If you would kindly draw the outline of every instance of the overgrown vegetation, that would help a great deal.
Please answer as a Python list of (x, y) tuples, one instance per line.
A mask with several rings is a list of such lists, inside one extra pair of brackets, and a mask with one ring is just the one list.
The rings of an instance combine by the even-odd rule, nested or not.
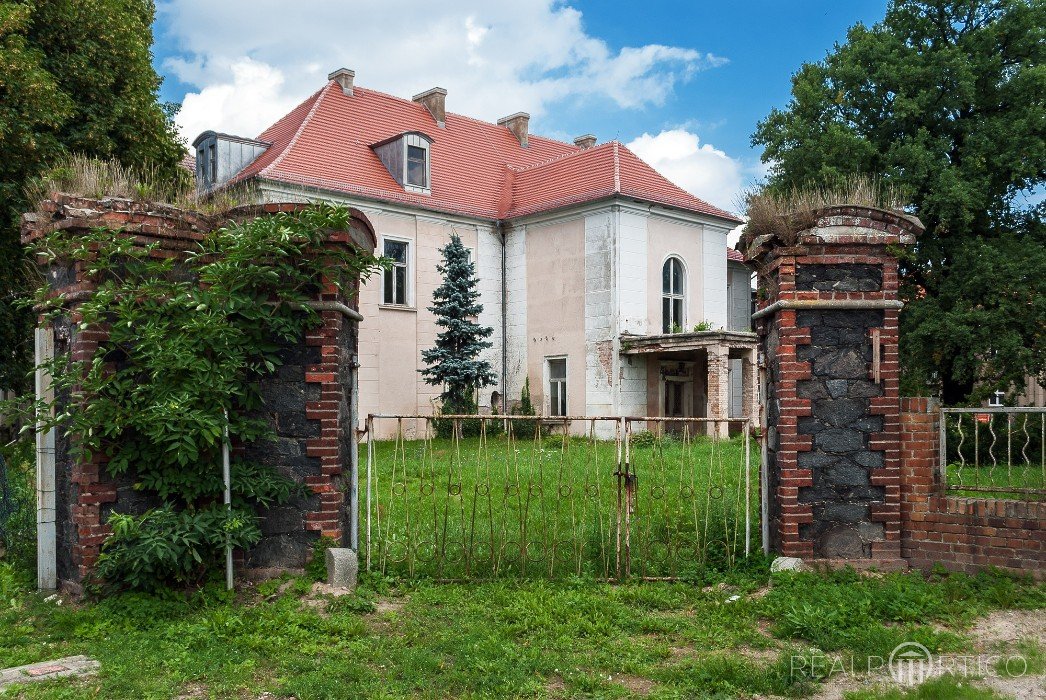
[[(485, 433), (481, 438), (373, 441), (366, 446), (372, 480), (365, 487), (370, 496), (372, 542), (362, 545), (372, 556), (375, 569), (386, 573), (447, 579), (495, 576), (552, 578), (585, 575), (603, 579), (617, 576), (618, 548), (618, 446), (615, 442), (534, 430), (516, 435), (514, 426), (510, 435)], [(644, 577), (678, 576), (695, 582), (740, 565), (745, 549), (745, 512), (756, 521), (758, 491), (752, 488), (745, 503), (744, 439), (717, 440), (692, 434), (640, 432), (631, 437), (630, 467), (638, 484), (633, 493), (629, 529), (631, 572)], [(749, 481), (757, 484), (758, 444), (749, 440)], [(401, 424), (406, 433), (424, 432), (425, 425)], [(752, 527), (751, 551), (758, 551), (758, 527)], [(548, 429), (563, 430), (562, 423), (549, 422)], [(484, 421), (488, 426), (502, 423), (496, 419)]]
[[(112, 515), (113, 534), (105, 542), (97, 571), (107, 583), (142, 588), (199, 581), (225, 546), (248, 547), (260, 538), (253, 506), (284, 502), (299, 488), (270, 468), (240, 460), (233, 465), (233, 508), (221, 506), (221, 453), (226, 428), (232, 440), (245, 444), (269, 438), (272, 428), (254, 413), (260, 406), (259, 379), (279, 368), (283, 347), (298, 342), (319, 317), (307, 304), (324, 281), (337, 285), (358, 275), (366, 277), (378, 262), (369, 253), (324, 245), (329, 231), (347, 229), (350, 215), (346, 208), (320, 205), (295, 213), (280, 213), (233, 224), (210, 233), (182, 264), (153, 254), (157, 244), (141, 246), (131, 237), (100, 228), (87, 235), (49, 234), (33, 251), (53, 265), (83, 264), (85, 275), (98, 285), (78, 306), (80, 329), (99, 328), (108, 332), (90, 361), (74, 361), (65, 353), (47, 364), (58, 397), (68, 397), (48, 423), (70, 435), (74, 455), (83, 460), (104, 452), (107, 471), (151, 495), (155, 507), (145, 514)], [(56, 323), (67, 323), (64, 299), (45, 286), (38, 291), (33, 301)], [(36, 406), (45, 415), (51, 406)]]
[(0, 447), (0, 458), (4, 472), (0, 474), (0, 549), (5, 560), (27, 566), (35, 560), (36, 532), (35, 456), (33, 442), (25, 440)]
[(32, 208), (60, 193), (96, 199), (111, 197), (162, 203), (175, 207), (205, 213), (222, 213), (236, 206), (256, 202), (251, 186), (226, 188), (204, 195), (200, 193), (191, 177), (167, 177), (163, 170), (152, 165), (128, 166), (114, 158), (96, 158), (74, 153), (60, 161), (26, 186), (27, 205)]
[[(0, 668), (84, 652), (102, 663), (97, 677), (23, 686), (12, 694), (20, 698), (106, 698), (118, 700), (147, 697), (257, 697), (265, 693), (302, 700), (355, 697), (382, 698), (620, 698), (644, 695), (655, 698), (803, 697), (819, 689), (818, 681), (791, 670), (791, 655), (808, 653), (827, 638), (809, 626), (794, 630), (778, 626), (780, 616), (791, 610), (811, 610), (810, 615), (835, 615), (832, 635), (877, 652), (903, 634), (936, 641), (940, 650), (970, 651), (966, 625), (976, 616), (998, 607), (1027, 608), (1044, 606), (1044, 586), (990, 572), (976, 576), (896, 574), (865, 578), (846, 571), (827, 576), (813, 573), (769, 575), (765, 563), (697, 586), (679, 583), (607, 584), (586, 580), (449, 584), (410, 583), (364, 574), (357, 593), (339, 598), (316, 596), (308, 579), (278, 578), (233, 596), (212, 585), (189, 594), (118, 594), (87, 606), (59, 605), (29, 591), (31, 582), (12, 566), (0, 567)], [(845, 660), (859, 650), (845, 645), (820, 651)], [(965, 697), (916, 691), (885, 696), (901, 698)]]
[(153, 171), (159, 180), (172, 181), (190, 177), (177, 166), (185, 151), (172, 120), (178, 105), (160, 103), (157, 98), (161, 80), (152, 65), (151, 45), (155, 5), (149, 0), (85, 0), (81, 2), (27, 2), (0, 0), (0, 106), (0, 309), (0, 389), (24, 390), (31, 361), (32, 314), (16, 307), (15, 300), (30, 293), (33, 282), (19, 239), (20, 216), (31, 207), (25, 189), (71, 154), (117, 159), (123, 166)]

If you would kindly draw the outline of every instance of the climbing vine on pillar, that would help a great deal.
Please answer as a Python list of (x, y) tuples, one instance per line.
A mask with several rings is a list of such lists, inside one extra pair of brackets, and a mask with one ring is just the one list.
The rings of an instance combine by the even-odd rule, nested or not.
[[(346, 208), (322, 205), (295, 212), (262, 216), (213, 231), (178, 261), (163, 256), (155, 244), (140, 245), (133, 236), (102, 228), (78, 236), (59, 231), (40, 240), (33, 251), (52, 269), (77, 267), (87, 284), (72, 316), (76, 332), (99, 335), (98, 351), (90, 358), (57, 357), (47, 365), (60, 400), (51, 423), (66, 433), (81, 464), (102, 455), (109, 475), (131, 479), (135, 489), (147, 493), (155, 507), (142, 515), (113, 514), (97, 572), (106, 583), (137, 588), (190, 583), (203, 578), (227, 543), (247, 548), (261, 538), (254, 506), (285, 502), (299, 486), (270, 468), (240, 459), (233, 462), (233, 509), (221, 506), (221, 454), (226, 420), (234, 443), (243, 444), (270, 438), (272, 428), (255, 414), (260, 407), (259, 380), (279, 369), (282, 348), (299, 341), (320, 318), (307, 304), (323, 289), (346, 287), (374, 271), (379, 263), (372, 255), (344, 245), (328, 245), (329, 231), (349, 229), (350, 215)], [(69, 301), (43, 286), (34, 297), (35, 306), (47, 320), (70, 316)]]

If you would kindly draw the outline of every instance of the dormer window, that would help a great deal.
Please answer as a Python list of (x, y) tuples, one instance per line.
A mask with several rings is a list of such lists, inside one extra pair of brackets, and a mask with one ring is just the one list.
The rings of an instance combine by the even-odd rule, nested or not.
[(407, 191), (422, 194), (430, 194), (430, 177), (431, 172), (430, 153), (431, 138), (420, 132), (406, 132), (372, 145), (374, 151), (395, 181)]

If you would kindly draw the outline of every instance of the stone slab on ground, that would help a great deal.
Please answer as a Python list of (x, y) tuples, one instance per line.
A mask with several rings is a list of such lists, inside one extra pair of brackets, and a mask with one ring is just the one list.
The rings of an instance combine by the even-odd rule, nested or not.
[(12, 684), (46, 680), (62, 677), (93, 675), (99, 668), (99, 663), (95, 660), (83, 655), (78, 655), (64, 658), (0, 670), (0, 689)]

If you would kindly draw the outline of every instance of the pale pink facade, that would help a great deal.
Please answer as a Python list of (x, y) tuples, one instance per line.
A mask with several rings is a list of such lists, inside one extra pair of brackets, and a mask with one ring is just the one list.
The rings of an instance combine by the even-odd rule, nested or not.
[[(743, 359), (754, 374), (754, 350), (737, 351), (722, 386), (735, 389), (714, 411), (709, 406), (707, 350), (690, 347), (650, 354), (628, 354), (629, 337), (660, 337), (662, 328), (662, 271), (669, 257), (679, 260), (685, 272), (685, 319), (687, 331), (704, 322), (711, 326), (711, 344), (729, 353), (716, 331), (748, 331), (729, 319), (748, 319), (750, 299), (749, 272), (743, 264), (727, 260), (726, 237), (731, 225), (708, 217), (614, 198), (509, 222), (495, 223), (447, 216), (352, 198), (337, 198), (363, 212), (374, 228), (380, 252), (387, 241), (406, 243), (406, 304), (384, 303), (384, 274), (375, 275), (361, 289), (359, 307), (363, 318), (359, 338), (359, 414), (429, 415), (438, 409), (439, 389), (423, 382), (421, 353), (434, 345), (437, 328), (431, 311), (432, 293), (441, 280), (436, 268), (441, 247), (456, 233), (473, 254), (484, 308), (480, 321), (493, 329), (492, 347), (485, 355), (499, 376), (498, 384), (479, 391), (480, 410), (485, 413), (517, 402), (528, 377), (534, 404), (542, 415), (553, 414), (548, 395), (549, 360), (565, 359), (568, 415), (666, 415), (666, 382), (684, 381), (676, 414), (691, 416), (752, 414), (741, 398)], [(283, 200), (289, 193), (277, 188), (262, 188), (266, 199)], [(381, 420), (378, 437), (388, 437), (396, 423)], [(673, 334), (672, 339), (685, 340), (690, 334)]]

